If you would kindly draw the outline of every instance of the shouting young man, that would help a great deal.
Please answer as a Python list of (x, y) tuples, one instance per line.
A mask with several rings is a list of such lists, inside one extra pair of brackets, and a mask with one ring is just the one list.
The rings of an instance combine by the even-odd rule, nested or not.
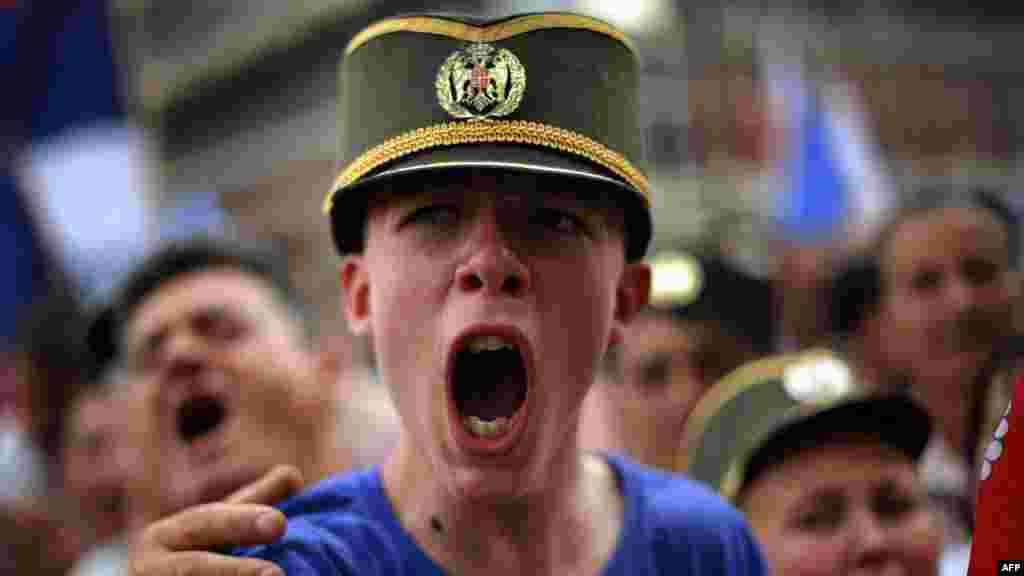
[[(686, 479), (647, 469), (620, 457), (591, 455), (580, 449), (579, 409), (607, 350), (621, 340), (624, 327), (647, 302), (651, 279), (643, 261), (652, 228), (648, 182), (636, 166), (642, 144), (636, 120), (638, 70), (632, 46), (620, 32), (600, 21), (577, 15), (546, 13), (487, 22), (428, 16), (394, 18), (377, 23), (355, 35), (345, 51), (340, 81), (343, 168), (325, 204), (339, 251), (347, 317), (354, 332), (371, 336), (380, 376), (392, 392), (403, 426), (397, 449), (381, 467), (324, 481), (278, 506), (289, 519), (283, 537), (261, 546), (236, 550), (237, 570), (266, 568), (251, 558), (269, 560), (289, 574), (764, 574), (764, 562), (741, 515), (709, 491)], [(182, 548), (183, 538), (159, 541), (175, 529), (172, 521), (149, 531), (136, 572), (154, 574), (173, 564), (173, 548)], [(218, 574), (226, 559), (190, 557), (196, 573)], [(197, 515), (179, 523), (180, 535), (204, 526)], [(223, 514), (222, 528), (230, 523), (227, 507), (205, 511)], [(234, 543), (259, 541), (236, 533)]]

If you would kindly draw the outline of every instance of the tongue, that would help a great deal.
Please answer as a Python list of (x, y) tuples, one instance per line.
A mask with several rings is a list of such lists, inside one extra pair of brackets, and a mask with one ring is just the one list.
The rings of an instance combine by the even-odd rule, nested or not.
[(525, 375), (519, 353), (509, 350), (503, 350), (494, 352), (464, 353), (460, 355), (455, 375), (455, 390), (457, 407), (463, 416), (475, 416), (484, 420), (494, 420), (500, 417), (511, 418), (520, 407), (525, 400), (526, 388)]

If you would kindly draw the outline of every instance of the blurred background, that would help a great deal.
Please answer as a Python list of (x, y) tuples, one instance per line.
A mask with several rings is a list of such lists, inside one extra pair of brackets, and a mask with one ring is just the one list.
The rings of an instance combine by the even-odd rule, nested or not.
[(897, 196), (931, 184), (965, 189), (982, 184), (1012, 191), (1019, 177), (1024, 109), (1013, 21), (986, 3), (939, 11), (913, 8), (911, 2), (825, 7), (810, 3), (632, 1), (388, 2), (338, 1), (287, 3), (269, 1), (179, 2), (114, 2), (112, 16), (121, 87), (153, 146), (159, 181), (150, 189), (152, 210), (198, 221), (224, 218), (286, 246), (303, 286), (328, 314), (336, 310), (332, 254), (317, 202), (331, 180), (337, 127), (334, 112), (338, 52), (354, 31), (377, 17), (418, 10), (465, 11), (492, 15), (559, 8), (597, 15), (625, 28), (636, 40), (643, 63), (641, 120), (646, 139), (647, 167), (655, 186), (656, 246), (715, 245), (757, 275), (768, 275), (779, 264), (778, 239), (814, 243), (826, 238), (852, 237), (881, 218)]
[[(55, 442), (68, 385), (70, 325), (48, 326), (63, 308), (102, 303), (130, 267), (166, 239), (207, 232), (269, 243), (286, 255), (293, 280), (316, 307), (330, 336), (349, 343), (340, 310), (334, 253), (319, 205), (338, 167), (334, 160), (337, 131), (356, 128), (336, 125), (337, 66), (342, 49), (354, 33), (374, 19), (412, 11), (467, 12), (489, 16), (544, 10), (567, 10), (595, 15), (622, 27), (634, 38), (642, 63), (640, 119), (646, 142), (646, 169), (653, 183), (656, 225), (653, 252), (670, 248), (716, 253), (749, 275), (779, 285), (784, 293), (806, 289), (835, 258), (868, 242), (894, 208), (923, 189), (940, 188), (963, 194), (977, 186), (993, 189), (1018, 211), (1024, 208), (1024, 81), (1020, 64), (1019, 19), (994, 1), (920, 7), (909, 1), (851, 3), (643, 0), (455, 1), (275, 0), (56, 2), (0, 1), (6, 86), (0, 144), (4, 169), (1, 250), (10, 261), (14, 279), (3, 288), (5, 369), (0, 380), (0, 409), (23, 412), (31, 436), (44, 450)], [(810, 345), (826, 331), (825, 311), (808, 305), (791, 326), (779, 330), (780, 348)], [(26, 352), (53, 356), (52, 375), (27, 392), (15, 385)], [(365, 352), (353, 345), (353, 363)]]
[[(643, 64), (641, 122), (646, 136), (648, 169), (656, 191), (656, 246), (715, 245), (755, 274), (768, 276), (778, 263), (777, 240), (809, 243), (853, 237), (879, 220), (898, 196), (931, 184), (956, 188), (985, 185), (1008, 191), (1018, 185), (1024, 112), (1014, 22), (993, 2), (938, 10), (914, 8), (910, 2), (824, 7), (802, 2), (678, 2), (670, 0), (598, 1), (435, 2), (327, 0), (296, 3), (256, 0), (214, 2), (117, 0), (104, 7), (114, 69), (112, 75), (79, 70), (75, 91), (112, 90), (118, 101), (119, 138), (131, 152), (130, 161), (106, 165), (96, 146), (80, 145), (94, 154), (75, 154), (73, 138), (45, 135), (18, 156), (41, 223), (88, 291), (105, 290), (86, 253), (100, 251), (104, 267), (134, 256), (159, 237), (213, 227), (267, 238), (289, 253), (297, 280), (327, 315), (337, 311), (333, 253), (317, 206), (332, 177), (337, 129), (334, 113), (338, 54), (354, 31), (378, 17), (419, 10), (462, 11), (495, 16), (533, 10), (572, 10), (599, 16), (626, 29), (636, 41)], [(83, 181), (90, 170), (103, 171), (103, 185)], [(83, 175), (56, 177), (57, 167), (76, 167)], [(81, 142), (98, 142), (102, 137), (78, 127)], [(1008, 200), (1019, 207), (1024, 201), (1009, 193)], [(95, 57), (85, 65), (104, 67)]]

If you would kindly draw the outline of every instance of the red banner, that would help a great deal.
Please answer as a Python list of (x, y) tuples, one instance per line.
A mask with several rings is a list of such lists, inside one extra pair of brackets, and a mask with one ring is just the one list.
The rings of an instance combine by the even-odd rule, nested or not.
[(995, 431), (991, 442), (986, 449), (979, 479), (976, 518), (968, 576), (986, 576), (999, 573), (1001, 562), (1018, 562), (1024, 558), (1024, 452), (1024, 372), (1019, 372), (1014, 380), (1014, 394)]

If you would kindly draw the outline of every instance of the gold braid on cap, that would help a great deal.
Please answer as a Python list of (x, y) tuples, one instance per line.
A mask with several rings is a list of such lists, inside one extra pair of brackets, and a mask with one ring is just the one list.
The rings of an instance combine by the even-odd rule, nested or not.
[(620, 42), (632, 52), (636, 52), (635, 48), (626, 35), (604, 22), (587, 16), (571, 13), (544, 13), (523, 16), (481, 27), (440, 17), (416, 16), (383, 20), (361, 31), (350, 41), (345, 50), (345, 55), (349, 55), (372, 39), (395, 32), (410, 32), (432, 34), (468, 42), (495, 42), (534, 31), (557, 28), (582, 29), (606, 35)]
[(535, 122), (520, 120), (496, 120), (486, 119), (444, 123), (417, 129), (390, 139), (370, 149), (348, 164), (337, 177), (324, 202), (323, 211), (329, 214), (333, 204), (335, 191), (351, 184), (382, 165), (416, 152), (439, 147), (470, 144), (491, 143), (523, 144), (554, 149), (587, 159), (607, 169), (638, 190), (646, 201), (650, 203), (650, 186), (646, 177), (623, 156), (590, 138), (569, 130)]

